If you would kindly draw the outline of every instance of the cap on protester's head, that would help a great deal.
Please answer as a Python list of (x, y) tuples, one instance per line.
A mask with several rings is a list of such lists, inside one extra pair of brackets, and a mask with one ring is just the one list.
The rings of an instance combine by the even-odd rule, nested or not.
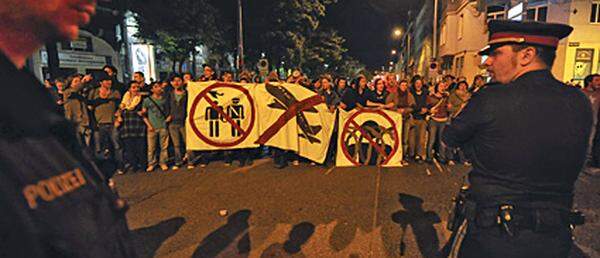
[(552, 48), (556, 49), (560, 40), (566, 37), (571, 33), (573, 29), (571, 26), (564, 24), (527, 21), (492, 20), (488, 22), (489, 36), (489, 40), (488, 45), (479, 52), (480, 55), (489, 55), (494, 49), (507, 44), (525, 44)]

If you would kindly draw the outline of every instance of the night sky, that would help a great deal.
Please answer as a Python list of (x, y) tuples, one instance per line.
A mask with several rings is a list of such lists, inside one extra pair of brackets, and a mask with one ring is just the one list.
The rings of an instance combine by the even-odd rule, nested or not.
[(395, 27), (399, 27), (407, 23), (408, 17), (408, 11), (418, 9), (422, 4), (422, 0), (339, 0), (338, 3), (329, 7), (325, 20), (324, 25), (337, 29), (346, 40), (345, 47), (349, 49), (349, 54), (371, 69), (380, 69), (382, 65), (387, 65), (392, 58), (390, 53), (393, 48), (398, 49), (399, 41), (392, 38), (392, 32)]
[[(399, 41), (392, 38), (392, 30), (407, 23), (409, 10), (414, 10), (415, 14), (422, 5), (424, 0), (338, 0), (338, 3), (329, 6), (322, 25), (336, 29), (346, 40), (345, 47), (349, 50), (348, 54), (366, 65), (370, 69), (380, 69), (382, 65), (387, 65), (392, 58), (390, 52), (394, 45), (398, 45)], [(276, 1), (278, 0), (253, 0), (244, 2), (245, 20), (248, 19), (245, 29), (245, 39), (250, 46), (257, 35), (253, 34), (250, 20), (255, 19), (252, 15), (260, 16), (268, 14), (268, 10), (264, 10), (265, 2)], [(215, 0), (210, 2), (219, 9), (224, 22), (229, 23), (232, 29), (231, 33), (237, 33), (237, 0)], [(246, 51), (253, 51), (247, 47)]]

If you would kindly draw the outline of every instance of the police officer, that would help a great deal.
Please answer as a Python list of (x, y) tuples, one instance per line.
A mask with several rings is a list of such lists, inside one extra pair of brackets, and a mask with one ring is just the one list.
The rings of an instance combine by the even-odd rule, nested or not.
[(76, 39), (79, 27), (88, 23), (95, 10), (96, 0), (4, 0), (0, 6), (0, 79), (4, 91), (0, 96), (0, 211), (0, 257), (130, 257), (135, 256), (130, 246), (129, 233), (124, 215), (125, 205), (108, 187), (95, 165), (85, 156), (75, 135), (74, 127), (59, 113), (49, 94), (34, 76), (23, 69), (27, 58), (47, 41)]
[(486, 87), (475, 94), (462, 112), (444, 131), (443, 140), (447, 146), (465, 148), (470, 152), (473, 168), (468, 177), (470, 185), (464, 214), (466, 218), (460, 228), (465, 234), (461, 245), (455, 245), (458, 257), (567, 257), (572, 245), (570, 225), (574, 224), (578, 214), (571, 213), (574, 184), (584, 164), (592, 120), (592, 114), (589, 102), (580, 90), (566, 85), (554, 78), (550, 71), (560, 39), (567, 37), (573, 29), (569, 25), (532, 22), (523, 22), (494, 20), (489, 22), (489, 45), (481, 51), (480, 55), (489, 55), (485, 63), (489, 73), (498, 84)]

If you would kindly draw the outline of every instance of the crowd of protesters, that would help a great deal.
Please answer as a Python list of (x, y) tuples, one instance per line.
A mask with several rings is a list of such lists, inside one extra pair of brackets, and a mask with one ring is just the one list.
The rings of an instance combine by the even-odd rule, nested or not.
[[(253, 159), (267, 153), (269, 149), (210, 152), (186, 151), (186, 140), (185, 121), (187, 114), (187, 83), (191, 81), (207, 81), (218, 80), (226, 82), (234, 82), (233, 72), (225, 71), (218, 77), (210, 66), (204, 66), (204, 73), (196, 79), (191, 73), (170, 75), (168, 79), (147, 84), (144, 73), (135, 72), (131, 81), (125, 84), (118, 81), (116, 68), (106, 65), (104, 72), (93, 75), (74, 74), (64, 78), (58, 78), (53, 81), (45, 81), (46, 86), (67, 118), (74, 123), (79, 143), (100, 159), (110, 159), (116, 161), (118, 173), (141, 171), (153, 172), (158, 166), (163, 171), (180, 169), (184, 164), (189, 170), (198, 165), (205, 167), (212, 159), (223, 159), (228, 167), (237, 159), (241, 166), (251, 164)], [(484, 77), (476, 76), (470, 84), (466, 78), (447, 75), (437, 82), (429, 82), (417, 75), (410, 78), (402, 78), (390, 73), (376, 75), (372, 80), (363, 75), (352, 78), (324, 75), (312, 80), (296, 69), (292, 71), (287, 79), (283, 79), (274, 71), (263, 79), (245, 71), (238, 75), (238, 82), (285, 82), (297, 84), (307, 88), (322, 96), (331, 113), (338, 109), (349, 111), (358, 108), (386, 109), (400, 113), (403, 119), (401, 138), (403, 150), (402, 166), (410, 162), (470, 165), (467, 155), (460, 149), (450, 149), (441, 143), (440, 137), (447, 123), (455, 117), (466, 104), (473, 93), (481, 89), (485, 83)], [(586, 77), (584, 91), (590, 98), (597, 115), (600, 104), (600, 74)], [(300, 157), (288, 151), (271, 148), (276, 167), (283, 169), (291, 160), (295, 166), (301, 161)], [(333, 136), (324, 165), (334, 163), (337, 137)], [(590, 165), (599, 167), (600, 146), (590, 147)], [(589, 141), (600, 141), (600, 137), (593, 138)]]

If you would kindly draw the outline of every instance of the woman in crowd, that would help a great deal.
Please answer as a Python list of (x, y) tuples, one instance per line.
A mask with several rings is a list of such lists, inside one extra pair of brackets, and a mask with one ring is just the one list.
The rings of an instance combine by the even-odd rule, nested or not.
[(143, 98), (141, 92), (141, 88), (138, 82), (133, 81), (129, 83), (128, 91), (124, 95), (119, 107), (117, 122), (117, 126), (120, 130), (120, 134), (124, 147), (124, 154), (125, 172), (129, 173), (142, 170), (146, 167), (146, 152), (145, 148), (146, 144), (146, 125), (141, 111)]
[(393, 105), (386, 104), (386, 100), (389, 93), (386, 91), (386, 87), (385, 80), (382, 78), (377, 78), (374, 83), (375, 87), (373, 91), (368, 91), (366, 94), (366, 102), (367, 106), (371, 107), (386, 108), (392, 107)]
[(436, 151), (437, 157), (440, 162), (444, 163), (448, 160), (450, 154), (445, 145), (441, 144), (441, 136), (446, 124), (449, 120), (449, 114), (448, 109), (452, 107), (448, 100), (450, 94), (447, 90), (448, 84), (442, 80), (435, 85), (434, 91), (429, 94), (427, 101), (430, 110), (429, 114), (428, 129), (429, 135), (427, 145), (427, 162), (432, 162), (434, 158), (434, 146), (437, 146)]
[(477, 92), (479, 90), (485, 85), (485, 81), (483, 76), (481, 75), (476, 75), (474, 78), (473, 84), (472, 85), (469, 89), (470, 92), (473, 93)]
[(337, 93), (340, 98), (344, 95), (347, 90), (348, 90), (347, 79), (343, 77), (338, 77), (335, 83), (336, 87), (335, 89)]
[[(450, 106), (449, 110), (451, 119), (457, 116), (461, 111), (467, 103), (471, 96), (471, 94), (468, 90), (468, 83), (465, 81), (459, 81), (455, 90), (450, 94), (449, 101)], [(466, 157), (461, 149), (454, 149), (453, 152), (455, 161), (461, 162), (465, 165), (470, 165), (470, 164)]]
[(426, 117), (429, 111), (427, 104), (427, 92), (425, 91), (423, 81), (418, 77), (413, 78), (413, 91), (411, 92), (415, 100), (415, 107), (412, 113), (412, 119), (410, 122), (409, 140), (408, 141), (409, 145), (408, 154), (409, 152), (409, 157), (420, 163), (426, 158), (425, 147), (427, 140), (426, 136), (427, 130), (427, 124)]

